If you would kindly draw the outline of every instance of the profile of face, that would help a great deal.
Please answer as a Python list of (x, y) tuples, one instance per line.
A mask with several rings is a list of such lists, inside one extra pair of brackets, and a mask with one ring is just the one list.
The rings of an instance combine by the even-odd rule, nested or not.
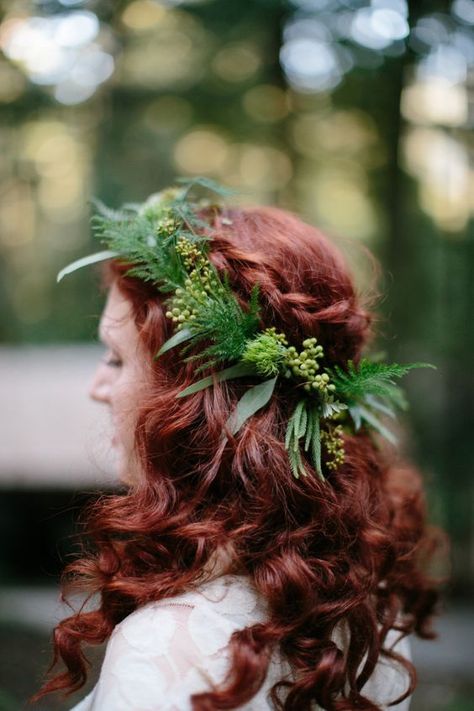
[(139, 466), (134, 450), (134, 437), (137, 412), (137, 406), (146, 392), (148, 380), (147, 375), (147, 364), (149, 359), (139, 339), (138, 332), (133, 319), (130, 302), (126, 299), (114, 283), (110, 289), (105, 307), (100, 320), (99, 331), (99, 339), (106, 346), (107, 351), (97, 368), (91, 385), (89, 394), (94, 401), (107, 405), (111, 417), (112, 433), (111, 444), (116, 453), (116, 466), (119, 479), (128, 484), (133, 483), (139, 474)]

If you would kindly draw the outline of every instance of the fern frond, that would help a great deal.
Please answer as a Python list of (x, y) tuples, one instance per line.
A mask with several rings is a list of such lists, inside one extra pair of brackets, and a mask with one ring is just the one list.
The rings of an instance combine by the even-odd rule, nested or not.
[(339, 366), (327, 370), (336, 389), (335, 393), (342, 399), (349, 402), (354, 402), (369, 394), (388, 400), (400, 406), (402, 400), (401, 391), (395, 383), (395, 379), (401, 378), (414, 368), (427, 367), (436, 367), (426, 363), (413, 363), (400, 365), (396, 363), (388, 364), (362, 359), (357, 368), (352, 361), (348, 361), (347, 372)]
[(313, 427), (311, 439), (311, 452), (313, 464), (319, 477), (322, 481), (326, 481), (322, 472), (321, 459), (321, 438), (319, 414), (315, 409), (313, 412)]
[(237, 300), (226, 279), (209, 294), (207, 299), (201, 301), (197, 299), (191, 303), (194, 309), (195, 317), (192, 323), (192, 329), (197, 335), (197, 340), (211, 340), (212, 344), (202, 350), (201, 355), (210, 357), (221, 361), (237, 359), (243, 354), (248, 340), (255, 334), (259, 326), (258, 304), (256, 302), (255, 290), (249, 311), (244, 311)]

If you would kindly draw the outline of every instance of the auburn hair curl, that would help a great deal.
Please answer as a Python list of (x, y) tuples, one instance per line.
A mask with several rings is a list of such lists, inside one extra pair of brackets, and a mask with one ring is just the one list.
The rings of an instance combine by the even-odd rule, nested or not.
[[(327, 711), (376, 710), (381, 708), (363, 695), (363, 688), (381, 655), (399, 660), (409, 673), (409, 688), (395, 702), (407, 697), (416, 687), (414, 664), (383, 646), (389, 629), (433, 639), (432, 621), (440, 599), (440, 580), (429, 575), (428, 567), (436, 552), (446, 546), (446, 534), (428, 524), (422, 476), (362, 430), (355, 436), (344, 435), (345, 463), (335, 471), (323, 469), (328, 483), (322, 483), (307, 460), (312, 476), (293, 478), (284, 444), (286, 423), (296, 401), (294, 389), (283, 381), (267, 406), (248, 420), (236, 436), (221, 440), (223, 426), (240, 396), (253, 381), (244, 379), (222, 382), (185, 398), (176, 398), (177, 393), (195, 380), (195, 364), (176, 357), (174, 349), (153, 360), (161, 344), (174, 333), (171, 321), (164, 316), (164, 295), (151, 285), (126, 275), (126, 266), (111, 261), (106, 268), (108, 285), (114, 281), (130, 302), (139, 336), (152, 361), (150, 395), (138, 407), (135, 440), (143, 477), (126, 491), (101, 496), (86, 513), (87, 535), (94, 546), (64, 570), (64, 590), (77, 589), (99, 597), (97, 610), (81, 610), (59, 623), (54, 632), (55, 663), (61, 659), (67, 669), (48, 680), (35, 698), (56, 690), (71, 692), (83, 686), (88, 673), (83, 644), (102, 644), (120, 621), (142, 604), (179, 593), (200, 582), (204, 567), (222, 547), (232, 551), (232, 571), (246, 573), (269, 604), (269, 621), (235, 632), (231, 639), (232, 667), (221, 688), (192, 697), (193, 711), (237, 708), (254, 696), (265, 678), (270, 652), (277, 644), (296, 671), (295, 682), (281, 681), (272, 688), (273, 706), (282, 711), (310, 711), (314, 702)], [(226, 271), (237, 298), (245, 305), (255, 282), (260, 283), (261, 325), (283, 331), (291, 344), (299, 345), (303, 339), (314, 335), (323, 346), (327, 362), (332, 365), (358, 360), (372, 333), (373, 315), (361, 304), (342, 254), (321, 232), (279, 208), (232, 208), (212, 213), (211, 261), (220, 272)], [(348, 625), (351, 642), (345, 655), (332, 640), (332, 632), (341, 621)]]

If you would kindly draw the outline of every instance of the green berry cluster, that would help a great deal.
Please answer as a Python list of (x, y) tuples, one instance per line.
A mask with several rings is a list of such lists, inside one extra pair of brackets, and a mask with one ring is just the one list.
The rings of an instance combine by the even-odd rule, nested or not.
[(157, 230), (159, 234), (171, 235), (171, 234), (175, 233), (179, 226), (171, 211), (167, 211), (167, 212), (159, 221), (157, 226)]
[(343, 429), (341, 425), (338, 425), (321, 430), (321, 440), (329, 456), (329, 457), (326, 461), (326, 466), (330, 469), (334, 470), (344, 463), (345, 455), (343, 436)]
[(267, 334), (271, 336), (285, 346), (288, 346), (288, 341), (284, 333), (280, 332), (277, 332), (275, 327), (271, 327), (264, 329), (263, 333)]
[(306, 380), (303, 387), (307, 391), (318, 390), (321, 394), (328, 395), (335, 390), (335, 386), (330, 383), (330, 379), (328, 373), (319, 373), (320, 367), (318, 360), (324, 358), (324, 351), (322, 346), (317, 344), (317, 339), (314, 337), (303, 340), (303, 349), (299, 354), (295, 347), (291, 346), (287, 349), (287, 363), (289, 370), (289, 378), (292, 375), (302, 378)]
[(194, 270), (198, 270), (204, 273), (206, 270), (210, 272), (209, 265), (209, 261), (197, 244), (192, 242), (183, 236), (179, 236), (176, 242), (176, 252), (181, 256), (186, 269), (189, 273)]
[(170, 318), (177, 326), (177, 330), (184, 328), (185, 323), (196, 319), (197, 305), (208, 299), (209, 294), (216, 288), (215, 279), (208, 260), (198, 246), (181, 235), (176, 241), (176, 252), (181, 256), (188, 275), (184, 282), (184, 286), (176, 289), (173, 296), (169, 301), (169, 308), (166, 312), (166, 317)]

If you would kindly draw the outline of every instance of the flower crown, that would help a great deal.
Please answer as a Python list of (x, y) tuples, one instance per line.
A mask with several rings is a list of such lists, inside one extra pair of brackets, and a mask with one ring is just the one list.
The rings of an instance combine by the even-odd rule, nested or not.
[[(224, 364), (225, 368), (195, 382), (176, 396), (185, 397), (225, 380), (253, 376), (260, 381), (243, 394), (225, 426), (234, 436), (249, 418), (269, 402), (279, 378), (283, 378), (296, 386), (301, 396), (288, 420), (285, 443), (293, 476), (308, 474), (303, 461), (301, 447), (307, 453), (320, 479), (324, 482), (323, 463), (327, 470), (336, 470), (345, 460), (343, 433), (354, 434), (364, 427), (374, 430), (394, 444), (397, 440), (379, 416), (396, 417), (395, 410), (408, 408), (405, 396), (395, 381), (415, 367), (436, 367), (428, 363), (386, 364), (375, 358), (362, 358), (357, 366), (350, 360), (345, 368), (325, 364), (324, 348), (315, 337), (304, 338), (300, 346), (290, 345), (285, 334), (271, 327), (260, 330), (259, 284), (254, 284), (246, 310), (241, 307), (230, 287), (227, 272), (221, 277), (208, 257), (211, 225), (200, 216), (220, 209), (216, 198), (228, 196), (229, 191), (205, 178), (178, 181), (180, 185), (150, 196), (143, 204), (127, 204), (119, 211), (114, 211), (95, 201), (99, 213), (92, 218), (93, 228), (107, 249), (76, 261), (59, 272), (57, 281), (79, 268), (110, 258), (118, 259), (131, 266), (126, 274), (154, 284), (159, 291), (171, 295), (165, 300), (166, 316), (175, 326), (175, 333), (161, 347), (155, 357), (181, 345), (181, 356), (191, 347), (204, 341), (211, 343), (183, 361), (206, 359), (195, 369), (195, 373)], [(192, 197), (197, 188), (212, 193), (213, 201)]]

